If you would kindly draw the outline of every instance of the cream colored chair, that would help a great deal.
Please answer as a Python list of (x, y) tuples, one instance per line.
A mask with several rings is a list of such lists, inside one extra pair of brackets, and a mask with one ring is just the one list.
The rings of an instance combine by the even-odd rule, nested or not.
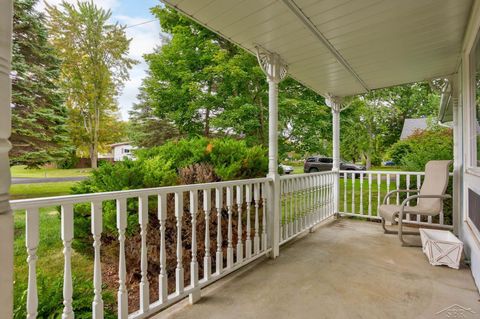
[[(406, 213), (428, 216), (436, 216), (443, 210), (443, 200), (452, 197), (446, 193), (449, 180), (449, 167), (452, 161), (446, 160), (436, 160), (427, 162), (425, 169), (425, 175), (423, 183), (420, 190), (395, 190), (388, 193), (385, 197), (383, 203), (379, 208), (379, 212), (381, 219), (383, 229), (386, 234), (398, 234), (400, 240), (403, 246), (415, 246), (404, 241), (403, 235), (419, 235), (419, 232), (404, 232), (401, 225)], [(392, 205), (386, 204), (389, 197), (394, 194), (403, 192), (410, 193), (419, 193), (416, 195), (409, 196), (399, 205)], [(385, 225), (386, 221), (391, 222), (392, 225), (398, 224), (398, 231), (388, 230)], [(415, 198), (418, 204), (410, 206), (406, 205)]]

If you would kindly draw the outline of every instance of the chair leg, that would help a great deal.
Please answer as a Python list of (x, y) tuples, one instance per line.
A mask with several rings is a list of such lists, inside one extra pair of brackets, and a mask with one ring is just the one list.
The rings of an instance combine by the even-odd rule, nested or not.
[(381, 216), (381, 221), (382, 227), (384, 231), (385, 234), (398, 234), (398, 231), (395, 231), (387, 229), (385, 223), (385, 219), (382, 217)]
[(399, 214), (398, 229), (399, 227), (398, 235), (399, 239), (402, 244), (403, 247), (422, 247), (421, 245), (413, 244), (409, 243), (404, 240), (403, 235), (419, 235), (419, 232), (403, 232), (403, 221), (402, 223), (403, 218), (404, 217)]

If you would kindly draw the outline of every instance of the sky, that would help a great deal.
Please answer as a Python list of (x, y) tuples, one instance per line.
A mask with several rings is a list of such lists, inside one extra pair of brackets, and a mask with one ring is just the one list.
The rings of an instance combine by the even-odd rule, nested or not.
[[(122, 120), (128, 120), (128, 111), (132, 109), (133, 104), (137, 101), (137, 96), (142, 80), (146, 75), (147, 65), (142, 57), (144, 54), (152, 52), (154, 48), (161, 44), (161, 29), (158, 20), (140, 25), (138, 24), (156, 19), (151, 13), (149, 9), (154, 6), (161, 4), (159, 0), (93, 0), (94, 3), (101, 7), (112, 11), (112, 23), (117, 22), (127, 26), (126, 33), (128, 38), (132, 39), (130, 46), (129, 56), (140, 62), (130, 70), (130, 80), (126, 82), (118, 101)], [(44, 1), (40, 0), (37, 6), (37, 10), (44, 11), (45, 9)], [(61, 0), (46, 0), (50, 5), (55, 5), (61, 2)], [(78, 0), (67, 0), (67, 2), (76, 3)]]

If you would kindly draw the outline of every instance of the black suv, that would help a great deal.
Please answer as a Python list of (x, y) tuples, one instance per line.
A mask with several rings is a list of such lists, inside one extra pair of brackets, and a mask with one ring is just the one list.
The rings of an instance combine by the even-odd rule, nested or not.
[[(330, 171), (333, 166), (333, 159), (331, 158), (318, 156), (314, 156), (306, 159), (304, 163), (304, 172), (309, 173), (323, 171)], [(366, 169), (366, 167), (362, 165), (359, 165), (348, 163), (341, 161), (340, 164), (340, 170), (349, 170), (362, 171)]]

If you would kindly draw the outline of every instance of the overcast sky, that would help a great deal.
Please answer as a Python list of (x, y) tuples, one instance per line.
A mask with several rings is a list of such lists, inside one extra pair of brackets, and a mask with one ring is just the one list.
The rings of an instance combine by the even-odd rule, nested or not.
[[(160, 4), (160, 0), (92, 0), (99, 6), (112, 11), (112, 22), (118, 22), (123, 25), (134, 26), (126, 28), (127, 37), (132, 38), (129, 56), (141, 62), (134, 66), (130, 72), (130, 80), (126, 84), (118, 100), (123, 121), (128, 119), (128, 112), (136, 101), (137, 94), (142, 80), (146, 74), (147, 66), (145, 62), (142, 58), (143, 54), (152, 52), (155, 47), (161, 44), (160, 31), (160, 27), (158, 21), (151, 22), (136, 26), (133, 25), (156, 19), (150, 12), (150, 8)], [(41, 11), (45, 10), (45, 6), (42, 0), (38, 3), (38, 9)], [(55, 5), (61, 2), (61, 0), (45, 0), (50, 4)], [(76, 3), (76, 0), (67, 0), (67, 2)]]

